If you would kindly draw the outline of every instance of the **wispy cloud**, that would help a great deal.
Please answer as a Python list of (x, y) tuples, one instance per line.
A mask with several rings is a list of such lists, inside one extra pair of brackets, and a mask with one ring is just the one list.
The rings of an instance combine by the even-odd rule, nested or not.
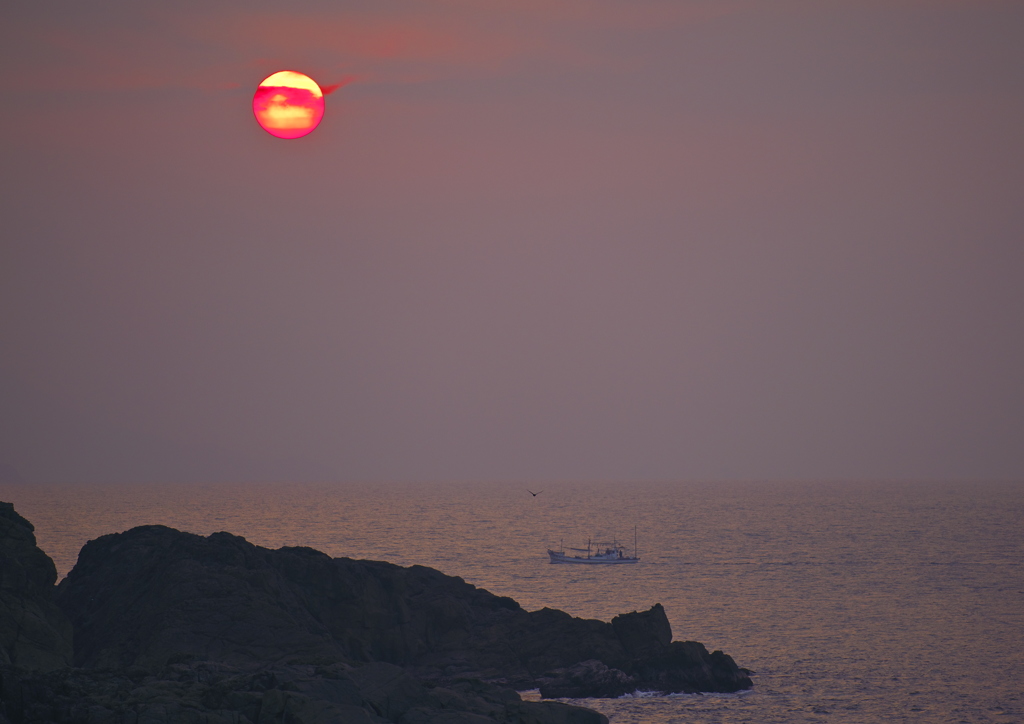
[(237, 87), (260, 71), (297, 66), (314, 73), (327, 85), (344, 85), (354, 80), (377, 83), (410, 83), (456, 77), (514, 73), (523, 63), (575, 67), (607, 62), (607, 33), (628, 34), (675, 24), (699, 22), (736, 11), (742, 5), (726, 2), (598, 4), (573, 0), (553, 4), (523, 0), (488, 3), (486, 7), (462, 0), (433, 3), (405, 2), (345, 9), (306, 3), (286, 12), (220, 5), (166, 9), (137, 8), (127, 12), (94, 13), (85, 24), (76, 17), (46, 13), (10, 18), (2, 35), (7, 67), (18, 67), (18, 72), (4, 74), (0, 85), (8, 90), (83, 91), (130, 91), (158, 88), (220, 89)]

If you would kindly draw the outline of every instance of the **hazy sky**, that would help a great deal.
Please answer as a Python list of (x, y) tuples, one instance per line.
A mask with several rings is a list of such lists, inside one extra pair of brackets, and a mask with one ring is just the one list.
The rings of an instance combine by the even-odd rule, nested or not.
[[(893, 479), (1024, 478), (1024, 3), (981, 0), (789, 1), (585, 0), (338, 0), (278, 2), (12, 2), (1, 9), (0, 471), (26, 481)], [(253, 121), (250, 101), (261, 78), (281, 69), (299, 70), (337, 89), (316, 132), (293, 142), (272, 138)]]

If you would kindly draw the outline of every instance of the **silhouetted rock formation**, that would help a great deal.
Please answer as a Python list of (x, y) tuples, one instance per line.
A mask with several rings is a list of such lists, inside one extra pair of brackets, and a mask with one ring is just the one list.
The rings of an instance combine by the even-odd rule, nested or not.
[(67, 666), (71, 663), (72, 647), (72, 631), (70, 622), (52, 601), (54, 584), (57, 576), (53, 561), (36, 544), (33, 525), (18, 514), (10, 503), (0, 502), (0, 664), (11, 664), (25, 669), (48, 670)]
[(93, 540), (84, 547), (75, 568), (59, 586), (57, 601), (75, 625), (75, 663), (86, 667), (156, 667), (188, 659), (215, 661), (237, 666), (297, 663), (382, 661), (401, 666), (420, 679), (478, 678), (527, 689), (581, 662), (594, 660), (625, 673), (637, 687), (670, 691), (736, 691), (752, 684), (725, 654), (710, 655), (700, 643), (671, 642), (671, 629), (662, 606), (617, 617), (610, 623), (580, 619), (550, 608), (527, 613), (512, 599), (500, 597), (432, 569), (331, 557), (308, 548), (263, 549), (227, 532), (203, 537), (160, 526), (147, 526)]
[(672, 637), (671, 627), (664, 610), (661, 604), (655, 604), (650, 610), (643, 612), (636, 612), (618, 615), (611, 622), (613, 630), (628, 654), (636, 659), (658, 653), (671, 643)]
[(552, 671), (541, 677), (538, 682), (542, 696), (553, 698), (617, 697), (637, 690), (667, 692), (730, 692), (751, 687), (751, 682), (745, 671), (738, 668), (730, 657), (719, 651), (710, 654), (702, 644), (695, 642), (671, 642), (671, 626), (662, 606), (656, 603), (650, 610), (619, 615), (612, 620), (611, 626), (625, 650), (626, 656), (602, 660), (592, 659)]
[(356, 668), (342, 664), (277, 666), (246, 670), (208, 662), (171, 665), (155, 673), (136, 668), (121, 670), (72, 669), (29, 675), (0, 668), (0, 723), (119, 724), (126, 722), (161, 724), (261, 724), (280, 721), (292, 724), (607, 724), (608, 719), (597, 712), (557, 702), (524, 702), (515, 691), (472, 680), (456, 682), (445, 688), (409, 677), (399, 666), (376, 662)]
[[(608, 720), (598, 713), (556, 702), (523, 702), (514, 689), (539, 687), (545, 697), (617, 696), (637, 689), (671, 691), (735, 691), (752, 685), (730, 657), (694, 642), (671, 642), (671, 628), (661, 606), (616, 617), (612, 623), (574, 618), (552, 608), (528, 613), (510, 598), (500, 597), (429, 568), (332, 558), (308, 548), (264, 549), (225, 532), (203, 537), (160, 526), (145, 526), (88, 542), (69, 576), (57, 587), (56, 608), (50, 600), (55, 574), (52, 562), (35, 546), (31, 526), (6, 504), (0, 506), (0, 597), (1, 611), (0, 724), (31, 722), (96, 723), (132, 721), (258, 724), (266, 721), (445, 724), (599, 724)], [(69, 625), (74, 629), (74, 669), (70, 664)], [(35, 625), (11, 624), (31, 618)]]

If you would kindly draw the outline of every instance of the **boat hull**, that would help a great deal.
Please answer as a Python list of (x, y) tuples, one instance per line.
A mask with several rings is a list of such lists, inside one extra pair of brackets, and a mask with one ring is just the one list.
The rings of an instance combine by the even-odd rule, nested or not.
[(622, 556), (602, 556), (600, 555), (587, 557), (569, 556), (564, 553), (548, 549), (551, 564), (568, 564), (601, 565), (634, 564), (639, 562), (639, 558)]

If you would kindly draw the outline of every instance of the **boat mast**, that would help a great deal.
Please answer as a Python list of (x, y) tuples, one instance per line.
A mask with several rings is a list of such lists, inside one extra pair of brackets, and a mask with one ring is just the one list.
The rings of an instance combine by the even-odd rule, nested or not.
[(635, 524), (634, 529), (634, 558), (638, 558), (637, 539), (637, 527)]

